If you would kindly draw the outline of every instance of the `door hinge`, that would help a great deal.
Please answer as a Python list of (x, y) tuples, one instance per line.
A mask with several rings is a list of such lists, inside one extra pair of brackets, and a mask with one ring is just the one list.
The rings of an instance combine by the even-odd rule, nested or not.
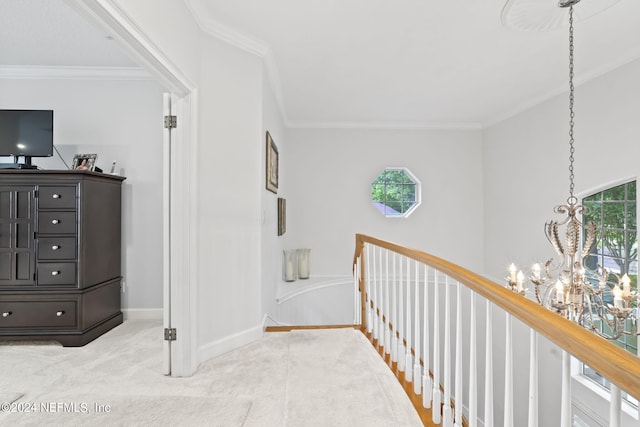
[(177, 337), (176, 332), (176, 328), (165, 328), (164, 331), (164, 340), (167, 341), (175, 341)]
[(177, 126), (177, 116), (173, 115), (167, 115), (169, 116), (164, 116), (164, 128), (170, 129), (172, 128), (176, 128)]
[(34, 193), (34, 198), (39, 198), (39, 190), (35, 190)]

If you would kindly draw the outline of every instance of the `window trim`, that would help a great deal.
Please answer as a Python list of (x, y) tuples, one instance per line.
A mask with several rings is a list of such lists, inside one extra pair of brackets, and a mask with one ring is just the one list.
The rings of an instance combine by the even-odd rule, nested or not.
[(375, 181), (383, 172), (388, 171), (403, 171), (415, 184), (415, 200), (413, 206), (401, 215), (388, 215), (382, 212), (376, 208), (385, 218), (407, 218), (421, 205), (422, 199), (421, 195), (422, 191), (422, 185), (420, 180), (406, 167), (402, 167), (386, 166), (383, 170), (377, 173), (371, 182), (369, 188), (369, 201), (372, 205), (374, 202), (371, 197), (371, 187)]

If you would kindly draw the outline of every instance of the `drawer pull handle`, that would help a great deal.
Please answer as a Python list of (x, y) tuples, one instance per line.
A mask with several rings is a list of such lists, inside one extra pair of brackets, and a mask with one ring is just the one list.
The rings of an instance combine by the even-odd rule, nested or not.
[(55, 225), (58, 224), (59, 224), (60, 221), (58, 219), (54, 219), (50, 222)]
[(62, 272), (58, 271), (52, 271), (51, 274), (52, 276), (56, 276), (60, 274)]
[(58, 245), (54, 245), (50, 248), (55, 251), (56, 250), (60, 249), (60, 246)]
[(55, 192), (52, 196), (53, 199), (57, 199), (61, 198), (61, 195), (56, 193)]
[(12, 312), (3, 312), (2, 315), (3, 318), (10, 317), (8, 316), (12, 315)]
[(60, 317), (64, 315), (66, 313), (63, 311), (57, 311), (56, 314), (57, 317)]

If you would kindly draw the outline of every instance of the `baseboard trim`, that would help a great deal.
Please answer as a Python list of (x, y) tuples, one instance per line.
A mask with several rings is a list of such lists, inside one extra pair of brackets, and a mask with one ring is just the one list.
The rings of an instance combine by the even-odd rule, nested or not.
[(163, 320), (163, 308), (158, 308), (156, 309), (123, 309), (124, 320)]
[(361, 325), (309, 325), (305, 326), (265, 326), (265, 332), (289, 332), (295, 330), (307, 330), (330, 329), (341, 329), (350, 328), (360, 330)]
[(198, 364), (212, 358), (223, 354), (260, 339), (264, 334), (262, 325), (261, 325), (245, 330), (221, 339), (199, 347), (198, 352)]

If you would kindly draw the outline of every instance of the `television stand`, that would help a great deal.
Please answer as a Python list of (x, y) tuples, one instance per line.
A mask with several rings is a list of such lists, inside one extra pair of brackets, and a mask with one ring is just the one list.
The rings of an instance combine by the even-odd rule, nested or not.
[(35, 165), (23, 163), (0, 163), (0, 169), (37, 169), (37, 166)]

